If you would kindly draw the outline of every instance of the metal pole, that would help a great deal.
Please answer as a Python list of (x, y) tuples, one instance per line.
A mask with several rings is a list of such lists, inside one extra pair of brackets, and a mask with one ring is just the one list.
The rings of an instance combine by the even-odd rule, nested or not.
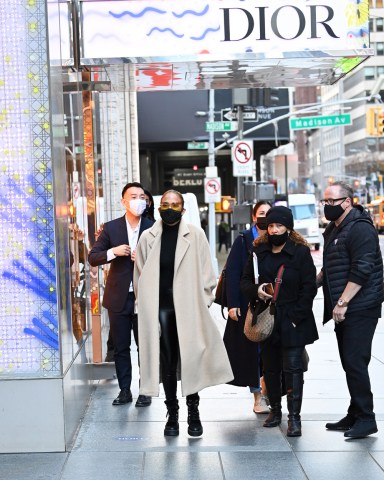
[[(211, 202), (208, 205), (208, 229), (210, 249), (213, 267), (217, 276), (219, 272), (218, 269), (218, 261), (216, 255), (216, 230), (215, 207), (215, 203)], [(209, 134), (208, 157), (208, 165), (211, 167), (215, 166), (215, 146), (214, 131), (210, 131)], [(209, 89), (209, 121), (212, 122), (214, 121), (215, 100), (215, 93), (214, 89)]]
[[(242, 104), (237, 106), (238, 130), (238, 134), (237, 136), (239, 140), (243, 140), (244, 121), (243, 108)], [(244, 177), (237, 177), (237, 201), (240, 206), (243, 202), (244, 198), (242, 184), (243, 186)]]

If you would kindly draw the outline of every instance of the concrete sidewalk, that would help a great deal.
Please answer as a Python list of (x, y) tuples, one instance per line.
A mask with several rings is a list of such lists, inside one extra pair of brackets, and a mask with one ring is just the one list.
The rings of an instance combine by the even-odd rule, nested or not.
[[(254, 415), (252, 397), (247, 389), (224, 385), (207, 389), (201, 392), (201, 416), (205, 434), (198, 439), (187, 435), (187, 411), (184, 399), (180, 403), (180, 437), (164, 437), (163, 432), (166, 413), (163, 394), (147, 408), (135, 408), (134, 403), (115, 408), (111, 404), (118, 391), (117, 380), (101, 381), (97, 384), (71, 452), (65, 453), (0, 455), (0, 478), (6, 480), (36, 479), (85, 480), (193, 480), (303, 479), (322, 480), (361, 478), (369, 480), (384, 479), (384, 326), (380, 319), (374, 341), (370, 369), (379, 433), (364, 439), (346, 440), (342, 433), (325, 431), (325, 423), (343, 417), (349, 404), (345, 377), (340, 365), (332, 322), (322, 327), (322, 296), (320, 292), (313, 305), (321, 339), (308, 347), (310, 359), (309, 370), (305, 375), (304, 398), (302, 411), (303, 437), (287, 438), (285, 434), (287, 426), (285, 400), (282, 427), (268, 429), (261, 427), (266, 415)], [(226, 327), (218, 305), (212, 305), (211, 310), (221, 332)], [(138, 372), (136, 359), (134, 359), (135, 369), (132, 390), (135, 398), (138, 394)]]

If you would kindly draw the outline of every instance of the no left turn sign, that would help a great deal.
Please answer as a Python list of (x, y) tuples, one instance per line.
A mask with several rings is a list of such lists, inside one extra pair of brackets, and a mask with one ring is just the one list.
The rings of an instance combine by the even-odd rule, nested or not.
[(206, 203), (211, 203), (220, 202), (221, 200), (221, 179), (217, 177), (213, 178), (205, 178), (204, 182), (205, 202)]
[(233, 169), (233, 176), (251, 176), (253, 172), (253, 141), (247, 141), (241, 140), (233, 143), (232, 153)]

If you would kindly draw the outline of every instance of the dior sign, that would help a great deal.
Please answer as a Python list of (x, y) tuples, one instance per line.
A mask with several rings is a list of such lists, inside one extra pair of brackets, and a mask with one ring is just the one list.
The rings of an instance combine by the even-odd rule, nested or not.
[[(267, 6), (257, 6), (251, 11), (244, 8), (222, 8), (223, 16), (223, 30), (225, 42), (244, 40), (252, 35), (254, 40), (263, 41), (270, 40), (272, 35), (282, 40), (293, 40), (302, 37), (308, 39), (317, 39), (324, 35), (334, 38), (341, 38), (334, 32), (337, 25), (334, 9), (330, 6), (324, 5), (305, 5), (306, 9), (302, 9), (294, 5), (285, 5), (273, 10)], [(240, 38), (235, 38), (231, 33), (234, 25), (236, 25), (236, 31), (244, 35)]]

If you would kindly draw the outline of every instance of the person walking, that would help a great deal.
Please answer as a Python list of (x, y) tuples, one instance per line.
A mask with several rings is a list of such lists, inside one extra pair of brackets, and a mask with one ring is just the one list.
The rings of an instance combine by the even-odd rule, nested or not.
[(229, 382), (233, 377), (229, 361), (220, 333), (209, 312), (209, 307), (215, 298), (212, 292), (216, 285), (216, 276), (213, 270), (208, 241), (203, 230), (199, 227), (185, 223), (182, 217), (185, 211), (183, 195), (175, 190), (168, 190), (162, 196), (159, 209), (161, 219), (157, 220), (152, 229), (144, 232), (137, 246), (134, 275), (134, 287), (136, 295), (139, 321), (139, 343), (141, 380), (139, 393), (149, 396), (159, 396), (159, 382), (163, 383), (168, 418), (164, 430), (166, 437), (179, 435), (177, 387), (177, 380), (181, 379), (182, 396), (186, 396), (188, 410), (188, 433), (192, 436), (200, 436), (203, 432), (199, 414), (199, 391), (206, 387)]
[(266, 292), (268, 283), (274, 284), (282, 265), (284, 269), (275, 309), (275, 322), (271, 336), (261, 343), (261, 353), (263, 365), (263, 374), (269, 398), (271, 411), (264, 423), (263, 427), (277, 427), (281, 422), (282, 372), (284, 376), (287, 394), (288, 420), (287, 436), (291, 437), (302, 436), (300, 415), (303, 395), (304, 348), (318, 339), (318, 334), (314, 316), (312, 311), (313, 301), (316, 294), (316, 271), (309, 247), (303, 237), (293, 229), (294, 223), (291, 210), (283, 206), (277, 206), (270, 209), (266, 214), (267, 234), (255, 240), (253, 249), (258, 261), (259, 284), (255, 284), (255, 280), (252, 255), (247, 261), (241, 281), (241, 290), (251, 303), (264, 302), (272, 299), (272, 295)]
[(350, 398), (350, 402), (346, 416), (337, 422), (325, 424), (328, 430), (345, 431), (344, 436), (348, 438), (363, 438), (378, 431), (373, 408), (373, 397), (368, 369), (371, 357), (372, 340), (378, 320), (381, 316), (381, 305), (384, 297), (383, 286), (383, 265), (378, 236), (369, 214), (359, 205), (353, 205), (353, 189), (346, 182), (335, 182), (325, 189), (323, 202), (325, 218), (330, 221), (324, 233), (323, 268), (318, 274), (317, 283), (323, 286), (324, 298), (324, 324), (333, 318), (335, 325), (335, 330), (341, 363), (345, 372)]
[(228, 307), (228, 319), (224, 334), (224, 341), (234, 376), (234, 380), (230, 384), (242, 387), (248, 386), (254, 397), (253, 413), (269, 413), (265, 394), (260, 387), (260, 371), (259, 344), (250, 341), (244, 334), (244, 326), (249, 300), (241, 293), (240, 286), (241, 276), (249, 255), (252, 250), (253, 241), (266, 232), (266, 214), (271, 207), (269, 201), (258, 201), (252, 209), (252, 218), (253, 224), (251, 228), (241, 233), (234, 241), (226, 263), (226, 291)]
[[(153, 225), (152, 221), (141, 216), (146, 207), (144, 190), (140, 183), (134, 182), (125, 185), (122, 191), (122, 204), (126, 211), (125, 215), (117, 219), (105, 223), (102, 230), (88, 256), (89, 264), (95, 267), (109, 263), (110, 267), (103, 297), (103, 306), (107, 309), (110, 323), (110, 331), (114, 348), (114, 356), (116, 373), (121, 393), (113, 401), (112, 405), (121, 405), (132, 402), (131, 384), (132, 378), (132, 367), (130, 351), (131, 339), (131, 330), (133, 330), (136, 343), (138, 346), (137, 329), (137, 316), (135, 312), (135, 300), (132, 281), (137, 242), (142, 232)], [(139, 395), (136, 404), (137, 408), (150, 405), (151, 397)]]

